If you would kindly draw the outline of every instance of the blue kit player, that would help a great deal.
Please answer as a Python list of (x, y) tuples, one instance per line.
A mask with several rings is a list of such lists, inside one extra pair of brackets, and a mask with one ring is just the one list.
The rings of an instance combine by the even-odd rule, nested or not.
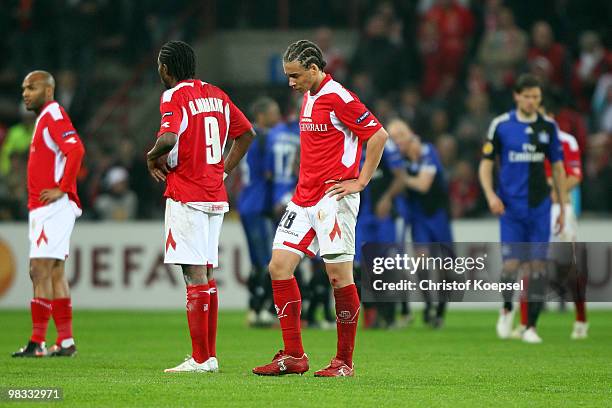
[[(495, 118), (490, 126), (485, 144), (479, 170), (480, 181), (491, 212), (500, 217), (500, 226), (503, 261), (501, 282), (512, 283), (516, 281), (520, 267), (529, 278), (527, 291), (528, 309), (527, 329), (522, 334), (523, 342), (538, 343), (543, 342), (536, 331), (536, 324), (545, 299), (547, 244), (549, 240), (551, 228), (550, 212), (551, 208), (550, 190), (545, 173), (545, 158), (550, 161), (552, 168), (552, 184), (557, 197), (564, 201), (565, 175), (563, 164), (563, 154), (556, 123), (538, 112), (542, 97), (541, 85), (536, 76), (526, 74), (519, 77), (514, 87), (514, 98), (517, 108)], [(497, 323), (497, 333), (500, 338), (506, 339), (511, 337), (513, 319), (513, 292), (504, 290), (504, 304)], [(555, 231), (563, 230), (565, 202), (561, 202)], [(496, 158), (499, 163), (497, 193), (493, 185), (493, 173)]]
[(278, 221), (283, 214), (286, 206), (290, 201), (294, 193), (297, 182), (300, 143), (299, 136), (299, 127), (297, 122), (292, 122), (286, 123), (281, 122), (269, 130), (267, 137), (266, 160), (266, 172), (269, 176), (271, 180), (271, 197), (275, 220)]
[[(404, 186), (408, 189), (408, 223), (410, 224), (412, 241), (419, 253), (426, 252), (431, 256), (446, 256), (450, 253), (438, 253), (443, 249), (452, 250), (453, 238), (450, 225), (449, 208), (449, 194), (443, 167), (434, 146), (429, 143), (423, 143), (402, 120), (394, 120), (388, 125), (390, 135), (398, 145), (401, 153), (406, 159), (405, 165), (406, 171), (403, 181)], [(424, 322), (435, 328), (440, 328), (443, 322), (446, 304), (445, 292), (439, 293), (435, 316), (432, 316), (433, 309), (431, 297), (428, 291), (422, 291), (425, 299)], [(433, 278), (425, 276), (428, 271), (419, 270), (419, 279)], [(448, 277), (440, 276), (441, 280)], [(440, 244), (431, 246), (426, 244)]]
[(251, 114), (258, 137), (253, 141), (246, 155), (246, 159), (241, 162), (241, 171), (243, 188), (238, 199), (238, 209), (246, 237), (251, 261), (251, 269), (248, 280), (248, 288), (250, 293), (248, 322), (252, 325), (263, 325), (271, 323), (273, 317), (266, 308), (266, 300), (271, 300), (271, 290), (267, 270), (267, 266), (271, 258), (272, 228), (273, 228), (270, 211), (272, 200), (272, 183), (266, 171), (266, 159), (267, 141), (270, 129), (278, 124), (280, 120), (280, 111), (277, 104), (273, 99), (266, 97), (261, 97), (254, 102), (251, 107)]
[[(354, 263), (356, 279), (360, 278), (358, 271), (362, 257), (362, 246), (366, 243), (397, 243), (402, 234), (397, 232), (396, 223), (396, 216), (400, 214), (400, 208), (404, 198), (397, 195), (401, 190), (394, 187), (398, 183), (401, 187), (401, 180), (400, 176), (403, 168), (403, 160), (395, 143), (387, 139), (379, 166), (375, 171), (369, 184), (360, 194), (361, 201), (356, 226), (356, 243)], [(364, 304), (365, 314), (365, 327), (377, 327), (382, 324), (399, 327), (406, 324), (409, 320), (408, 311), (406, 302), (402, 307), (402, 320), (397, 322), (395, 318), (395, 303), (381, 302), (373, 308), (371, 304)], [(365, 159), (365, 154), (362, 158), (362, 166)]]

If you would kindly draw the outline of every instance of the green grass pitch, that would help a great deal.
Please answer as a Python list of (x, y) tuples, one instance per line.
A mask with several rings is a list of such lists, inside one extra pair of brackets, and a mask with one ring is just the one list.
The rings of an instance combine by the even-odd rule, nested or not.
[[(612, 311), (590, 311), (590, 338), (584, 341), (569, 340), (573, 317), (571, 313), (548, 312), (542, 316), (539, 331), (545, 342), (540, 345), (527, 345), (517, 341), (500, 341), (495, 336), (496, 313), (492, 311), (451, 311), (442, 330), (434, 331), (417, 322), (407, 329), (391, 331), (359, 331), (356, 346), (356, 378), (316, 379), (312, 373), (326, 364), (335, 352), (335, 331), (303, 330), (304, 346), (310, 357), (311, 371), (304, 376), (256, 377), (249, 372), (253, 366), (269, 361), (282, 344), (278, 329), (246, 329), (243, 313), (222, 312), (219, 319), (218, 354), (222, 372), (215, 374), (164, 374), (162, 369), (178, 364), (190, 350), (185, 314), (181, 312), (102, 312), (76, 310), (74, 323), (79, 355), (73, 359), (12, 359), (9, 354), (27, 340), (30, 329), (29, 314), (25, 312), (0, 311), (0, 387), (63, 387), (64, 400), (52, 406), (99, 407), (132, 406), (136, 407), (313, 406), (371, 407), (438, 406), (612, 406)], [(0, 401), (3, 406), (43, 406), (47, 403), (10, 403)], [(55, 334), (51, 328), (48, 339), (54, 340)]]

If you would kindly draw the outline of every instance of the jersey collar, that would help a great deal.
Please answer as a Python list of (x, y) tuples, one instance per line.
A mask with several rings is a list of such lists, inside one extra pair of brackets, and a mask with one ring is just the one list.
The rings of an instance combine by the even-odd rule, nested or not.
[(192, 78), (193, 79), (188, 79), (182, 80), (176, 83), (175, 87), (182, 83), (193, 82), (196, 80)]
[(312, 96), (313, 96), (317, 94), (323, 87), (324, 85), (332, 79), (331, 75), (328, 73), (327, 73), (317, 89), (316, 92), (312, 93), (311, 94), (309, 90), (309, 94)]
[(37, 115), (35, 127), (42, 116), (46, 113), (49, 106), (57, 102), (58, 101), (52, 100), (47, 102), (41, 107), (39, 114)]
[(514, 109), (513, 112), (516, 119), (519, 123), (530, 124), (537, 122), (541, 114), (537, 113), (535, 119), (531, 121), (522, 119), (520, 118), (518, 113), (518, 109)]

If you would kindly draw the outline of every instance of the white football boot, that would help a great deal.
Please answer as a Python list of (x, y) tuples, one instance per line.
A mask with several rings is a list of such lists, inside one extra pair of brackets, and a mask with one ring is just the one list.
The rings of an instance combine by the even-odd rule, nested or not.
[(571, 339), (575, 340), (582, 339), (586, 339), (588, 336), (588, 323), (584, 322), (575, 321), (574, 323), (573, 330), (571, 334)]
[(510, 338), (512, 332), (512, 328), (514, 317), (514, 311), (509, 312), (504, 309), (502, 309), (499, 316), (496, 327), (497, 334), (500, 339), (506, 339)]
[[(165, 369), (164, 372), (168, 373), (185, 372), (213, 372), (217, 371), (218, 367), (218, 363), (214, 357), (209, 359), (202, 363), (197, 363), (190, 355), (184, 362), (172, 368)], [(213, 363), (210, 360), (214, 358), (216, 367), (217, 368), (213, 367)]]
[(539, 336), (536, 331), (535, 328), (531, 327), (524, 331), (523, 335), (522, 336), (522, 341), (526, 343), (533, 344), (539, 344), (543, 341)]

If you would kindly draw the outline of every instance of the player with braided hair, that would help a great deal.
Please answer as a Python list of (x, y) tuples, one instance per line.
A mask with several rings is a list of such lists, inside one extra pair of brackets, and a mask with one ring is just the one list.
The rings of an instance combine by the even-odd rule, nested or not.
[[(229, 210), (228, 199), (223, 180), (237, 165), (248, 149), (254, 137), (252, 125), (224, 92), (215, 86), (195, 78), (195, 53), (188, 44), (178, 41), (170, 41), (162, 46), (158, 58), (158, 73), (167, 90), (162, 94), (160, 104), (161, 122), (155, 145), (147, 154), (147, 166), (152, 177), (158, 181), (166, 181), (165, 244), (165, 263), (181, 265), (187, 292), (187, 317), (192, 345), (192, 355), (180, 364), (164, 372), (216, 372), (219, 366), (216, 351), (218, 296), (216, 283), (212, 276), (214, 268), (218, 266), (218, 244), (224, 213)], [(232, 139), (232, 144), (227, 156), (222, 156), (227, 139)]]
[[(300, 170), (296, 191), (279, 223), (273, 243), (272, 258), (269, 265), (274, 301), (281, 326), (284, 348), (276, 354), (271, 363), (252, 369), (258, 375), (302, 374), (309, 369), (308, 358), (303, 349), (300, 329), (301, 295), (293, 272), (305, 254), (311, 257), (320, 252), (330, 282), (334, 290), (338, 338), (336, 355), (328, 366), (316, 372), (315, 376), (327, 377), (354, 376), (353, 354), (360, 303), (353, 277), (353, 260), (355, 252), (355, 227), (359, 204), (359, 194), (369, 182), (380, 161), (388, 135), (378, 120), (361, 102), (355, 94), (349, 91), (324, 72), (325, 64), (320, 47), (310, 41), (301, 40), (289, 45), (283, 57), (283, 67), (291, 88), (304, 94), (299, 123), (300, 135)], [(360, 173), (359, 168), (363, 142), (367, 142), (365, 161)]]

